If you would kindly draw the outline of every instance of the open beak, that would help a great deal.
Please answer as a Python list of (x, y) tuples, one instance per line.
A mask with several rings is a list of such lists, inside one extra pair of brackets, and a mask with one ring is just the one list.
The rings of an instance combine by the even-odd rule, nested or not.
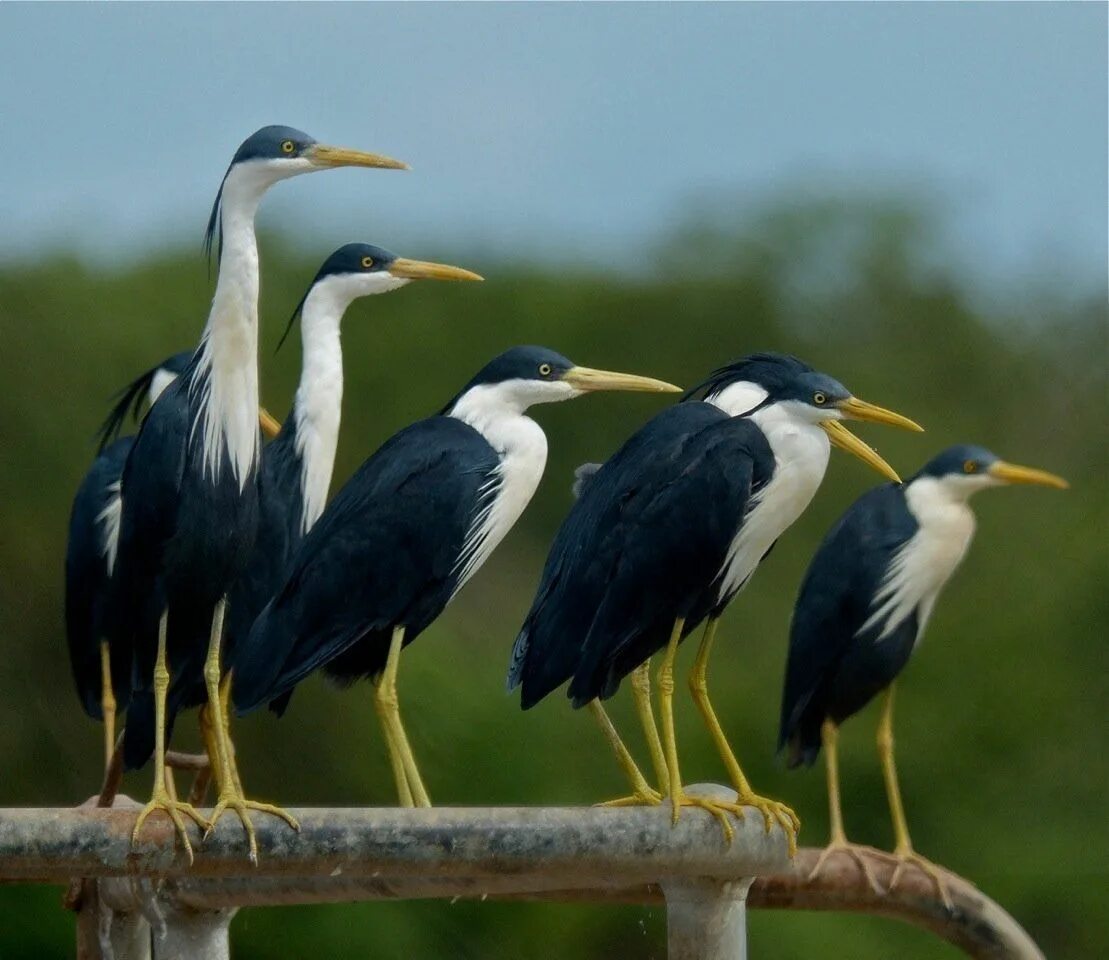
[(1008, 483), (1040, 485), (1060, 489), (1069, 489), (1069, 483), (1061, 477), (1045, 471), (1002, 461), (997, 461), (988, 467), (987, 471), (991, 476)]
[(429, 279), (451, 281), (481, 281), (485, 278), (478, 274), (463, 268), (438, 263), (398, 258), (389, 265), (388, 272), (395, 277), (409, 279)]
[(303, 155), (316, 166), (326, 168), (347, 167), (352, 166), (361, 167), (408, 170), (408, 164), (383, 155), (321, 144), (314, 144), (306, 149)]
[(897, 413), (859, 399), (855, 397), (850, 397), (845, 400), (836, 403), (835, 407), (850, 419), (887, 424), (916, 432), (923, 432), (923, 428), (913, 421)]
[(562, 375), (561, 379), (582, 392), (615, 391), (668, 393), (681, 392), (682, 388), (660, 380), (624, 373), (593, 369), (584, 367), (573, 367)]
[(264, 435), (269, 439), (273, 439), (280, 433), (281, 427), (281, 423), (274, 418), (265, 408), (259, 407), (259, 425)]
[(896, 483), (901, 483), (901, 479), (894, 469), (871, 447), (848, 430), (840, 421), (834, 420), (821, 421), (820, 425), (828, 435), (833, 445), (853, 455), (877, 471)]

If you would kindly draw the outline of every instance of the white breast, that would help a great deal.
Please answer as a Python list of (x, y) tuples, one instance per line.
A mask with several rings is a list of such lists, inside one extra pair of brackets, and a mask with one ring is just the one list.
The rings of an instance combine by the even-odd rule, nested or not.
[(918, 637), (922, 634), (939, 593), (964, 557), (975, 532), (975, 518), (964, 497), (952, 495), (942, 482), (923, 476), (911, 482), (905, 489), (907, 506), (919, 524), (918, 530), (895, 554), (875, 596), (871, 615), (860, 630), (860, 634), (885, 621), (878, 639), (889, 636), (914, 610), (918, 612)]
[(509, 412), (502, 408), (494, 396), (484, 396), (480, 388), (473, 390), (451, 411), (451, 415), (463, 420), (480, 432), (498, 454), (501, 461), (485, 487), (494, 493), (492, 498), (474, 519), (455, 567), (459, 574), (454, 594), (477, 572), (519, 518), (536, 491), (544, 470), (547, 456), (547, 439), (537, 423), (521, 413)]
[(727, 601), (745, 585), (765, 554), (779, 537), (793, 524), (810, 503), (824, 477), (830, 453), (830, 444), (826, 433), (816, 425), (792, 416), (782, 405), (774, 404), (752, 415), (751, 419), (764, 431), (775, 457), (775, 468), (772, 478), (754, 497), (730, 547), (722, 573), (719, 600)]

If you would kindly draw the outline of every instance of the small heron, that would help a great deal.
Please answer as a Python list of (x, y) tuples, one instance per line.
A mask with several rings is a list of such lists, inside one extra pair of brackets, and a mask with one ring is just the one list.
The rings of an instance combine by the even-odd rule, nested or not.
[[(233, 669), (237, 643), (247, 636), (254, 619), (283, 582), (285, 570), (297, 545), (323, 512), (331, 482), (340, 425), (343, 388), (343, 362), (340, 335), (344, 313), (356, 299), (397, 290), (415, 280), (480, 281), (480, 275), (459, 267), (405, 258), (367, 243), (349, 243), (336, 250), (325, 260), (290, 317), (283, 340), (299, 317), (302, 343), (302, 368), (293, 406), (278, 436), (263, 449), (259, 477), (259, 526), (249, 565), (233, 587), (229, 600), (224, 651), (225, 669)], [(207, 691), (198, 683), (189, 704), (202, 703)]]
[[(514, 645), (507, 686), (522, 685), (521, 704), (526, 710), (567, 681), (574, 708), (589, 705), (631, 782), (633, 795), (614, 803), (659, 803), (663, 797), (647, 784), (599, 702), (614, 695), (622, 678), (631, 674), (633, 694), (662, 792), (670, 798), (675, 823), (682, 806), (701, 806), (716, 815), (729, 841), (734, 832), (726, 813), (742, 816), (744, 804), (761, 810), (768, 831), (776, 817), (794, 850), (798, 821), (789, 807), (755, 794), (741, 770), (707, 695), (706, 669), (718, 619), (780, 537), (808, 505), (824, 476), (831, 443), (852, 453), (888, 476), (897, 477), (892, 468), (841, 423), (846, 419), (867, 420), (920, 430), (911, 420), (858, 399), (834, 379), (789, 356), (758, 353), (720, 369), (676, 405), (656, 415), (598, 469), (578, 471), (579, 497), (554, 540), (534, 602)], [(682, 789), (673, 721), (673, 668), (678, 645), (704, 619), (707, 623), (689, 686), (738, 795), (734, 804), (688, 794)], [(666, 650), (658, 680), (662, 735), (657, 731), (650, 703), (650, 657)]]
[[(151, 811), (162, 809), (170, 816), (190, 858), (192, 854), (183, 815), (206, 827), (211, 825), (193, 807), (170, 796), (164, 782), (165, 741), (174, 718), (165, 709), (171, 676), (203, 677), (213, 717), (222, 717), (220, 648), (227, 594), (248, 562), (258, 523), (257, 474), (260, 448), (257, 356), (259, 267), (254, 218), (263, 194), (277, 182), (297, 175), (344, 166), (403, 169), (402, 163), (378, 155), (324, 145), (293, 128), (274, 126), (259, 129), (239, 147), (223, 179), (208, 226), (208, 239), (219, 235), (219, 273), (206, 327), (194, 357), (181, 377), (167, 388), (145, 419), (123, 470), (119, 549), (111, 594), (110, 641), (133, 647), (136, 681), (124, 737), (124, 762), (133, 769), (155, 754), (153, 795), (136, 820), (134, 838)], [(239, 785), (224, 724), (215, 722), (213, 766), (219, 793), (211, 824), (229, 809), (236, 811), (248, 835), (251, 860), (256, 860), (256, 841), (249, 813), (252, 809), (283, 815), (295, 827), (295, 821), (275, 807), (246, 800)]]
[(123, 467), (135, 437), (118, 435), (129, 414), (137, 419), (145, 399), (151, 406), (160, 394), (186, 367), (192, 352), (174, 354), (136, 379), (116, 395), (117, 402), (100, 429), (97, 455), (78, 488), (70, 513), (65, 564), (65, 619), (69, 658), (78, 696), (87, 715), (104, 723), (105, 766), (110, 760), (115, 744), (115, 720), (117, 712), (125, 710), (130, 698), (131, 656), (110, 657), (103, 621), (109, 583), (117, 551), (120, 508), (119, 485)]
[(237, 658), (233, 675), (233, 700), (241, 714), (282, 696), (317, 667), (342, 683), (368, 676), (375, 683), (375, 700), (401, 805), (431, 805), (400, 719), (395, 685), (401, 650), (431, 624), (482, 565), (519, 518), (537, 488), (545, 466), (548, 442), (541, 428), (524, 413), (533, 404), (561, 401), (599, 390), (677, 392), (679, 388), (655, 379), (579, 367), (550, 349), (529, 346), (510, 349), (487, 364), (440, 413), (401, 430), (370, 457), (331, 502), (294, 557), (285, 584), (260, 615)]
[(904, 669), (925, 628), (939, 594), (965, 555), (975, 531), (975, 518), (967, 502), (972, 494), (988, 488), (1015, 483), (1067, 488), (1064, 479), (1040, 470), (1006, 463), (983, 447), (963, 445), (944, 450), (904, 484), (883, 484), (860, 497), (827, 534), (805, 575), (793, 615), (781, 713), (779, 749), (788, 747), (788, 766), (811, 765), (824, 746), (832, 837), (809, 877), (816, 876), (830, 856), (839, 851), (854, 858), (875, 890), (881, 892), (869, 866), (845, 836), (839, 796), (837, 741), (839, 726), (885, 690), (877, 742), (895, 834), (893, 887), (907, 865), (914, 864), (932, 877), (948, 907), (951, 902), (938, 868), (914, 852), (907, 827), (894, 761), (892, 723), (895, 680)]

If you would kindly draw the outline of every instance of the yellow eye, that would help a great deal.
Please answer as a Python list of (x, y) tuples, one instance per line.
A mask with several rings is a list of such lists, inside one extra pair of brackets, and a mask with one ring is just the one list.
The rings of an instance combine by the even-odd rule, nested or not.
[(973, 460), (968, 460), (964, 462), (963, 469), (966, 474), (972, 474), (976, 472), (978, 468), (977, 462)]
[(374, 265), (374, 261), (372, 257), (368, 256), (361, 257), (361, 264), (363, 268), (368, 269)]
[(826, 395), (822, 392), (816, 392), (813, 397), (814, 403), (818, 405), (823, 405), (826, 401)]
[(281, 143), (281, 149), (283, 153), (288, 154), (292, 154), (295, 149), (295, 145), (293, 141), (289, 140), (286, 140)]
[(550, 375), (552, 371), (551, 365), (547, 363), (543, 363), (539, 365), (538, 370), (541, 376), (545, 377)]

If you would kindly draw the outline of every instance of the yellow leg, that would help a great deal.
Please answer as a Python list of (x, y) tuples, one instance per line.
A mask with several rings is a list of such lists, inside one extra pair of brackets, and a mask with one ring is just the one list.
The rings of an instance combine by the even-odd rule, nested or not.
[(886, 691), (877, 733), (877, 748), (882, 768), (895, 836), (895, 848), (892, 854), (898, 862), (889, 885), (890, 890), (895, 888), (905, 868), (913, 864), (933, 880), (946, 907), (952, 910), (952, 904), (945, 880), (937, 866), (914, 851), (908, 829), (894, 760), (894, 741), (892, 723), (895, 687), (892, 683)]
[(404, 627), (398, 625), (393, 631), (385, 668), (375, 684), (375, 704), (383, 729), (397, 785), (399, 801), (404, 806), (430, 807), (431, 803), (423, 782), (400, 717), (396, 681), (401, 651), (403, 647)]
[(838, 726), (830, 719), (825, 719), (822, 725), (821, 732), (825, 758), (830, 820), (830, 840), (807, 877), (809, 881), (814, 880), (832, 855), (840, 853), (850, 857), (859, 867), (871, 888), (878, 894), (884, 893), (874, 875), (870, 864), (857, 846), (849, 842), (844, 829), (840, 800), (838, 760)]
[(667, 793), (671, 802), (673, 824), (677, 824), (682, 806), (698, 806), (712, 813), (720, 823), (726, 842), (730, 843), (734, 835), (734, 829), (728, 818), (728, 812), (741, 813), (741, 809), (738, 805), (688, 794), (683, 789), (677, 753), (673, 708), (674, 678), (674, 665), (684, 625), (684, 618), (676, 618), (658, 674), (659, 706), (662, 729), (662, 746), (667, 769)]
[(190, 804), (178, 801), (169, 792), (166, 785), (165, 746), (165, 710), (170, 678), (168, 667), (166, 644), (168, 611), (162, 614), (159, 624), (157, 656), (154, 671), (155, 719), (154, 785), (151, 799), (138, 815), (132, 833), (132, 845), (137, 841), (142, 825), (150, 814), (156, 810), (163, 810), (169, 815), (186, 851), (190, 865), (193, 861), (193, 852), (182, 814), (191, 818), (203, 830), (210, 825)]
[(224, 618), (226, 610), (226, 599), (220, 599), (214, 610), (208, 653), (204, 669), (204, 675), (209, 701), (209, 726), (215, 751), (214, 774), (217, 778), (218, 795), (217, 802), (212, 814), (209, 832), (222, 815), (229, 809), (234, 811), (240, 819), (248, 840), (250, 862), (256, 864), (258, 859), (256, 833), (249, 814), (250, 810), (272, 814), (283, 819), (296, 831), (300, 826), (293, 816), (276, 806), (246, 799), (243, 793), (228, 733), (227, 721), (221, 699), (221, 674), (220, 651)]
[(659, 788), (663, 792), (668, 792), (668, 772), (659, 732), (652, 710), (650, 688), (651, 684), (650, 671), (650, 657), (630, 674), (633, 699), (647, 743)]
[(793, 810), (784, 804), (761, 796), (754, 792), (743, 772), (728, 741), (709, 698), (707, 687), (707, 664), (714, 640), (718, 619), (710, 618), (707, 622), (689, 682), (691, 693), (737, 793), (737, 803), (741, 806), (753, 806), (763, 814), (766, 830), (770, 831), (776, 819), (787, 835), (790, 857), (796, 853), (796, 836), (801, 824)]
[(613, 806), (658, 805), (661, 801), (661, 795), (649, 786), (638, 766), (620, 737), (599, 699), (594, 699), (587, 704), (591, 712), (616, 755), (617, 761), (628, 777), (632, 790), (632, 795), (603, 803), (601, 806)]
[(102, 682), (102, 715), (104, 730), (104, 743), (105, 771), (109, 767), (115, 747), (116, 707), (111, 674), (109, 644), (105, 641), (100, 642), (100, 651)]

